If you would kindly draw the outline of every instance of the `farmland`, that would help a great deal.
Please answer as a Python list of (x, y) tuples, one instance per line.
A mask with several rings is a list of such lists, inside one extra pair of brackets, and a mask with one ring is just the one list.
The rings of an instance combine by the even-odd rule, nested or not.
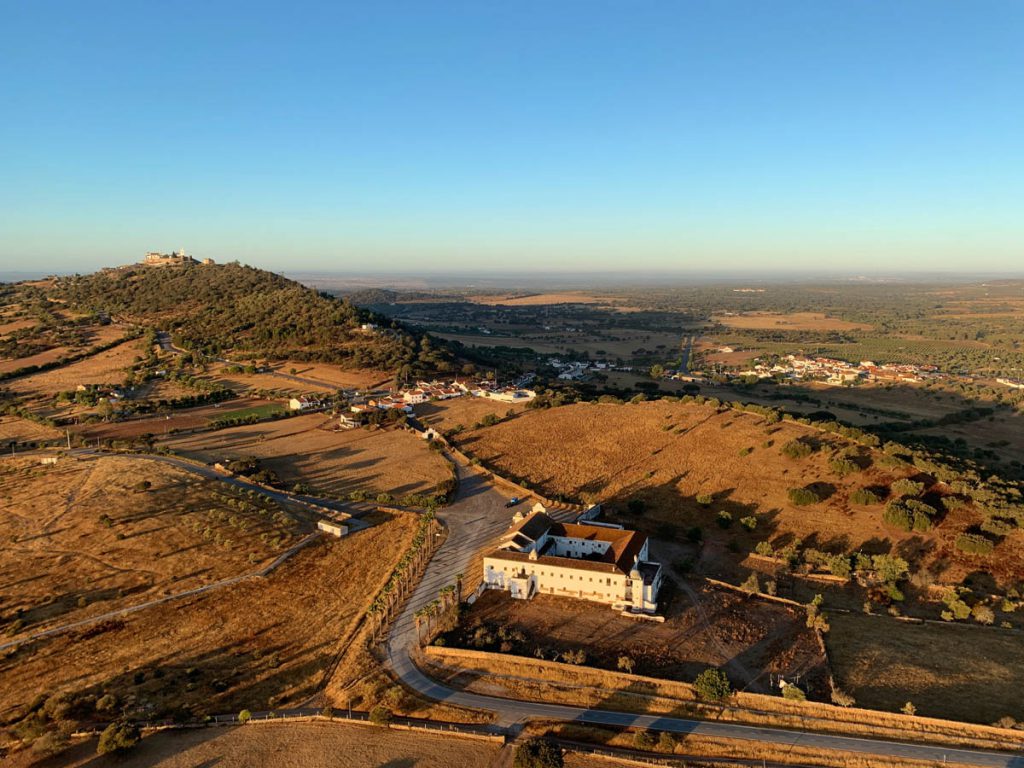
[(74, 390), (78, 385), (95, 384), (120, 384), (126, 377), (127, 369), (143, 352), (139, 340), (131, 340), (76, 362), (56, 369), (29, 375), (12, 380), (8, 385), (12, 392), (17, 394), (40, 395), (54, 395), (63, 391)]
[[(63, 768), (142, 768), (195, 768), (200, 765), (221, 768), (247, 768), (272, 765), (276, 768), (325, 768), (338, 765), (339, 756), (344, 755), (344, 768), (470, 768), (493, 765), (501, 749), (499, 744), (429, 733), (388, 730), (360, 724), (314, 722), (256, 725), (244, 727), (158, 733), (147, 737), (130, 757), (120, 756), (96, 757), (94, 740), (90, 740), (61, 758)], [(29, 761), (20, 759), (14, 756), (9, 768), (27, 768)]]
[(26, 419), (13, 416), (0, 416), (0, 443), (19, 443), (59, 439), (63, 434), (54, 428)]
[(953, 625), (927, 625), (896, 622), (884, 618), (836, 614), (826, 641), (831, 661), (840, 686), (853, 694), (861, 706), (897, 711), (909, 700), (922, 715), (990, 724), (1005, 716), (1024, 720), (1024, 702), (1020, 694), (1024, 681), (1024, 652), (1018, 632)]
[(429, 449), (421, 439), (406, 431), (359, 429), (345, 431), (334, 428), (332, 419), (322, 414), (309, 414), (272, 422), (234, 427), (207, 433), (169, 437), (161, 443), (176, 453), (210, 463), (252, 457), (260, 461), (261, 466), (271, 470), (288, 486), (301, 483), (319, 494), (342, 497), (358, 491), (374, 496), (382, 493), (397, 497), (430, 492), (450, 477), (450, 471), (443, 458)]
[(311, 525), (262, 497), (244, 498), (219, 484), (158, 463), (117, 457), (84, 460), (63, 456), (54, 465), (42, 466), (34, 458), (0, 459), (0, 534), (5, 542), (0, 559), (0, 615), (7, 631), (13, 634), (44, 629), (207, 584), (260, 567), (310, 529)]
[(206, 427), (232, 410), (245, 411), (252, 409), (275, 408), (282, 410), (281, 405), (265, 400), (241, 398), (216, 404), (176, 410), (159, 415), (105, 422), (95, 422), (78, 425), (72, 428), (72, 432), (88, 440), (132, 440), (148, 435), (165, 435), (169, 433)]
[(463, 614), (458, 628), (446, 636), (446, 645), (483, 650), (507, 649), (510, 653), (531, 657), (543, 652), (544, 658), (556, 659), (566, 652), (585, 651), (588, 666), (615, 670), (621, 656), (633, 660), (637, 674), (690, 682), (708, 666), (726, 668), (738, 688), (752, 692), (768, 692), (769, 673), (795, 679), (799, 678), (819, 697), (827, 696), (823, 655), (800, 610), (705, 586), (698, 593), (703, 615), (684, 594), (674, 594), (665, 611), (666, 623), (650, 624), (619, 616), (607, 606), (569, 598), (541, 594), (528, 601), (513, 600), (503, 592), (487, 591)]
[(18, 719), (38, 695), (66, 694), (72, 701), (111, 693), (131, 717), (158, 717), (184, 711), (198, 715), (294, 705), (307, 700), (321, 685), (334, 658), (352, 638), (373, 597), (412, 538), (417, 523), (413, 515), (377, 516), (372, 527), (341, 539), (325, 539), (296, 553), (265, 579), (247, 579), (232, 586), (142, 610), (122, 618), (20, 647), (0, 660), (0, 709), (7, 724)]
[(425, 425), (430, 426), (442, 432), (460, 427), (471, 428), (487, 415), (503, 416), (510, 412), (521, 412), (525, 406), (521, 404), (504, 403), (493, 399), (464, 396), (448, 400), (425, 403), (416, 407), (417, 418)]
[(782, 314), (767, 312), (751, 312), (753, 313), (734, 314), (712, 318), (728, 328), (749, 329), (806, 330), (836, 331), (859, 330), (870, 330), (870, 326), (827, 316), (823, 313), (813, 312), (800, 312), (788, 314)]

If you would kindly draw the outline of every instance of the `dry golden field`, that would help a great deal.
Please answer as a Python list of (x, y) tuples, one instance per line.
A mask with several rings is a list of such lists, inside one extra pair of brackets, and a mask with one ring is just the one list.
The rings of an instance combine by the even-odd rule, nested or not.
[(211, 405), (206, 405), (185, 409), (177, 409), (164, 414), (118, 421), (84, 424), (72, 427), (72, 434), (77, 434), (88, 440), (104, 439), (117, 440), (128, 440), (149, 434), (159, 436), (168, 434), (175, 430), (188, 430), (203, 427), (220, 417), (232, 412), (272, 405), (275, 401), (246, 398), (240, 398)]
[(870, 330), (871, 326), (866, 324), (844, 321), (838, 318), (829, 317), (822, 313), (810, 312), (800, 312), (785, 314), (766, 312), (752, 312), (739, 315), (729, 315), (713, 317), (714, 321), (728, 327), (746, 329), (805, 330), (835, 331), (848, 330)]
[(634, 659), (636, 674), (689, 682), (708, 666), (725, 668), (735, 687), (752, 692), (769, 693), (769, 673), (800, 679), (819, 699), (828, 697), (823, 655), (815, 636), (806, 626), (804, 613), (789, 606), (747, 597), (703, 584), (696, 586), (702, 612), (684, 594), (675, 595), (665, 610), (665, 623), (639, 622), (616, 614), (609, 607), (582, 600), (539, 594), (529, 601), (513, 600), (503, 592), (487, 591), (461, 616), (460, 627), (447, 636), (447, 645), (472, 649), (480, 627), (494, 635), (501, 628), (522, 633), (525, 639), (515, 643), (510, 652), (530, 656), (541, 647), (549, 660), (556, 653), (584, 649), (588, 665), (615, 670), (621, 655)]
[(299, 705), (317, 691), (336, 655), (345, 648), (373, 598), (412, 539), (417, 524), (414, 515), (376, 516), (374, 526), (341, 539), (325, 538), (293, 555), (266, 578), (247, 579), (231, 586), (138, 611), (126, 617), (19, 647), (0, 658), (0, 711), (5, 722), (15, 721), (37, 695), (65, 692), (83, 695), (111, 693), (134, 715), (157, 716), (183, 706), (197, 714), (232, 712)]
[(489, 413), (503, 418), (509, 411), (520, 412), (525, 409), (525, 404), (504, 403), (496, 400), (465, 395), (461, 397), (442, 401), (433, 401), (415, 406), (416, 415), (420, 422), (443, 432), (454, 428), (460, 425), (467, 429), (471, 428)]
[(256, 457), (286, 483), (302, 482), (319, 493), (337, 496), (360, 490), (374, 494), (387, 493), (397, 496), (427, 492), (450, 477), (450, 469), (442, 457), (428, 448), (425, 442), (410, 432), (399, 429), (368, 429), (334, 430), (335, 420), (323, 414), (309, 414), (280, 420), (193, 435), (172, 436), (162, 443), (175, 452), (210, 463), (244, 457)]
[(366, 369), (343, 369), (337, 366), (324, 363), (318, 363), (288, 361), (281, 363), (276, 363), (271, 367), (279, 373), (290, 374), (292, 369), (296, 370), (295, 376), (323, 382), (331, 385), (336, 389), (366, 389), (389, 382), (394, 375), (385, 371)]
[(143, 352), (143, 342), (137, 339), (125, 342), (112, 348), (71, 364), (52, 370), (29, 375), (12, 380), (8, 385), (12, 392), (21, 395), (53, 395), (63, 391), (73, 391), (79, 384), (120, 384), (125, 378), (126, 370)]
[(0, 442), (28, 442), (60, 438), (64, 434), (60, 430), (26, 419), (13, 416), (0, 416)]
[[(758, 415), (704, 405), (654, 401), (627, 405), (586, 403), (528, 412), (494, 426), (464, 433), (459, 442), (463, 450), (504, 474), (521, 478), (544, 495), (607, 502), (621, 513), (628, 499), (642, 499), (647, 509), (641, 516), (619, 515), (616, 519), (667, 540), (679, 539), (687, 526), (700, 526), (712, 547), (705, 549), (705, 558), (724, 553), (726, 545), (750, 552), (758, 541), (767, 539), (779, 545), (800, 538), (805, 546), (838, 551), (894, 549), (904, 552), (914, 566), (935, 565), (940, 582), (957, 583), (980, 565), (977, 559), (962, 554), (953, 546), (957, 535), (982, 520), (982, 513), (968, 506), (951, 512), (931, 532), (908, 534), (883, 523), (883, 504), (864, 507), (849, 504), (849, 493), (863, 486), (887, 486), (894, 479), (915, 473), (913, 469), (889, 469), (878, 464), (879, 453), (862, 453), (872, 466), (840, 478), (827, 464), (834, 453), (851, 445), (844, 439), (790, 421), (768, 426)], [(1021, 577), (1024, 560), (1024, 533), (1010, 533), (1000, 545), (1001, 557), (989, 558), (984, 564), (1000, 581), (1011, 582)], [(808, 506), (796, 506), (788, 500), (788, 490), (815, 484), (827, 499)], [(821, 446), (807, 458), (791, 459), (781, 452), (784, 445), (799, 437)], [(757, 519), (756, 529), (749, 534), (736, 525), (723, 532), (715, 522), (720, 511), (729, 512), (735, 521), (750, 515)], [(695, 497), (710, 493), (712, 502), (702, 506)]]
[(217, 481), (203, 479), (157, 462), (117, 457), (94, 459), (59, 458), (56, 465), (40, 466), (38, 458), (0, 459), (0, 576), (0, 619), (8, 632), (17, 635), (83, 619), (255, 570), (277, 555), (313, 526), (301, 523), (265, 497), (250, 501), (251, 509), (241, 508), (240, 493)]
[[(254, 723), (244, 727), (218, 728), (158, 733), (148, 736), (130, 755), (96, 757), (94, 738), (78, 746), (57, 760), (43, 765), (73, 768), (243, 768), (262, 766), (277, 768), (480, 768), (494, 765), (502, 748), (498, 743), (441, 735), (338, 722), (302, 722), (281, 724)], [(9, 768), (27, 768), (34, 763), (25, 753), (10, 757)]]
[(599, 296), (584, 292), (567, 291), (563, 292), (542, 293), (526, 295), (517, 294), (501, 295), (480, 295), (467, 297), (468, 301), (479, 304), (490, 305), (519, 306), (535, 306), (565, 304), (609, 304), (615, 301), (614, 297)]
[(910, 700), (920, 715), (991, 724), (1005, 715), (1024, 721), (1024, 646), (1020, 632), (966, 625), (914, 624), (855, 614), (835, 614), (826, 641), (835, 675), (840, 686), (854, 695), (859, 706), (897, 711)]
[(0, 374), (10, 372), (25, 367), (35, 365), (44, 365), (52, 363), (71, 352), (71, 348), (64, 346), (58, 346), (33, 355), (18, 358), (0, 359)]

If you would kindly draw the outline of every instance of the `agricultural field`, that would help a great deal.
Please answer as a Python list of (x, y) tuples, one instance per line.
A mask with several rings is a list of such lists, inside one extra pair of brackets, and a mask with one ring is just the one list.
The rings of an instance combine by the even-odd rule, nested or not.
[(232, 412), (243, 412), (249, 410), (275, 407), (283, 411), (283, 406), (272, 401), (246, 398), (240, 398), (215, 404), (183, 409), (178, 409), (155, 415), (116, 421), (81, 424), (71, 428), (73, 434), (78, 435), (87, 440), (132, 440), (148, 435), (155, 436), (171, 434), (176, 431), (190, 430), (204, 427)]
[(52, 396), (63, 391), (73, 391), (78, 385), (99, 384), (121, 384), (126, 376), (126, 371), (144, 351), (141, 340), (136, 339), (127, 341), (110, 349), (62, 367), (17, 378), (6, 383), (12, 392), (19, 395), (45, 395)]
[[(494, 765), (502, 748), (500, 744), (448, 735), (385, 729), (373, 726), (338, 722), (295, 722), (284, 724), (253, 724), (246, 727), (205, 729), (158, 733), (146, 737), (130, 755), (96, 757), (96, 742), (91, 738), (59, 758), (62, 768), (193, 768), (199, 767), (242, 768), (269, 766), (276, 768), (326, 768), (339, 765), (339, 756), (344, 755), (344, 768), (472, 768)], [(27, 753), (10, 757), (9, 768), (26, 768), (33, 764)]]
[(448, 400), (433, 401), (415, 406), (416, 417), (423, 424), (442, 432), (462, 427), (471, 428), (485, 417), (492, 414), (503, 418), (508, 412), (520, 412), (525, 409), (525, 404), (506, 403), (487, 398), (473, 397), (468, 395)]
[(817, 312), (798, 312), (786, 314), (767, 312), (750, 312), (752, 313), (734, 314), (713, 317), (714, 321), (730, 328), (747, 329), (800, 330), (838, 331), (859, 330), (872, 330), (870, 325), (846, 321)]
[(601, 296), (585, 292), (566, 291), (562, 292), (525, 294), (492, 295), (488, 294), (468, 296), (467, 300), (478, 304), (510, 306), (538, 306), (568, 304), (608, 305), (615, 303), (616, 299), (610, 296)]
[[(899, 553), (913, 569), (926, 573), (929, 583), (956, 584), (981, 567), (1004, 589), (1024, 578), (1024, 535), (1018, 529), (1005, 534), (999, 545), (1000, 557), (978, 557), (957, 550), (956, 538), (984, 521), (983, 511), (969, 504), (945, 512), (927, 532), (906, 532), (884, 521), (884, 504), (896, 479), (915, 477), (934, 503), (945, 487), (901, 462), (842, 438), (791, 421), (769, 424), (760, 415), (693, 403), (654, 401), (626, 405), (589, 403), (533, 410), (493, 426), (462, 433), (458, 445), (485, 465), (521, 480), (548, 497), (607, 503), (613, 521), (644, 530), (669, 547), (686, 548), (695, 528), (702, 543), (693, 566), (707, 573), (735, 579), (745, 573), (736, 563), (763, 541), (774, 550), (794, 544), (831, 553)], [(875, 502), (854, 504), (849, 497), (861, 488), (874, 488)], [(791, 443), (807, 443), (806, 454), (796, 458), (785, 453)], [(794, 501), (791, 492), (810, 490), (817, 501)], [(831, 463), (846, 456), (851, 463), (840, 473)], [(690, 550), (680, 550), (679, 557), (692, 557)]]
[(859, 706), (897, 711), (910, 700), (920, 715), (980, 723), (992, 723), (1007, 716), (1024, 721), (1024, 699), (1020, 696), (1024, 681), (1024, 649), (1019, 632), (963, 625), (915, 624), (856, 614), (836, 614), (831, 619), (831, 629), (825, 638), (831, 663), (839, 685), (855, 697)]
[(63, 434), (60, 430), (26, 419), (13, 416), (0, 416), (0, 444), (21, 443), (59, 439)]
[(246, 579), (230, 586), (159, 605), (64, 635), (43, 639), (6, 653), (0, 661), (0, 712), (5, 726), (20, 719), (36, 696), (66, 695), (71, 703), (90, 711), (89, 698), (110, 694), (128, 717), (163, 717), (182, 710), (198, 715), (295, 706), (305, 702), (323, 685), (337, 656), (347, 648), (372, 600), (411, 541), (418, 523), (414, 515), (376, 515), (368, 519), (372, 526), (341, 539), (325, 537), (295, 553), (265, 578)]
[(684, 593), (674, 593), (665, 609), (666, 623), (647, 623), (620, 616), (607, 606), (566, 597), (539, 594), (530, 600), (514, 600), (502, 591), (487, 591), (461, 615), (459, 627), (445, 635), (446, 645), (486, 651), (499, 651), (533, 658), (540, 648), (546, 658), (553, 661), (566, 652), (585, 651), (587, 666), (616, 671), (620, 656), (634, 660), (636, 674), (686, 682), (690, 682), (707, 667), (725, 667), (736, 688), (753, 693), (769, 693), (769, 674), (783, 674), (789, 679), (798, 679), (819, 699), (828, 695), (824, 657), (803, 612), (787, 606), (750, 598), (703, 584), (695, 588), (703, 613)]
[(411, 432), (399, 429), (368, 429), (338, 430), (332, 417), (321, 414), (310, 414), (269, 422), (235, 427), (193, 435), (172, 436), (162, 441), (162, 445), (179, 454), (209, 463), (222, 462), (251, 457), (258, 459), (261, 467), (272, 470), (287, 487), (301, 482), (314, 493), (341, 498), (359, 490), (369, 495), (388, 494), (396, 498), (414, 494), (428, 493), (451, 477), (451, 471), (445, 460)]
[(40, 465), (38, 457), (0, 459), (0, 537), (6, 544), (0, 552), (0, 627), (9, 634), (15, 635), (65, 624), (256, 570), (311, 530), (313, 524), (263, 497), (248, 498), (230, 487), (154, 461), (121, 457), (81, 458), (61, 456), (54, 465)]

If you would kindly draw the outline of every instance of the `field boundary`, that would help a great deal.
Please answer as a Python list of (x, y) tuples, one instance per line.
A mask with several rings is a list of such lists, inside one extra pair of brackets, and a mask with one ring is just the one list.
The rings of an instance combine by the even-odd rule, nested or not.
[[(1021, 732), (990, 726), (851, 707), (847, 708), (817, 702), (795, 701), (776, 696), (740, 692), (732, 694), (731, 705), (701, 702), (690, 684), (681, 682), (526, 657), (482, 651), (433, 646), (427, 646), (421, 650), (426, 661), (459, 670), (503, 676), (492, 670), (495, 664), (503, 665), (523, 674), (518, 679), (533, 683), (539, 688), (547, 686), (597, 690), (607, 695), (618, 692), (648, 699), (659, 699), (708, 708), (718, 715), (713, 717), (704, 712), (696, 717), (822, 732), (883, 737), (913, 738), (933, 742), (997, 749), (1020, 749)], [(540, 675), (530, 674), (531, 668), (541, 670)]]

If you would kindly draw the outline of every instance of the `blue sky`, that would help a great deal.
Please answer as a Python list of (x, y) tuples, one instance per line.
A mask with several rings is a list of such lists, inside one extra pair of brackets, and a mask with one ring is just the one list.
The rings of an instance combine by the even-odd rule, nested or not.
[(198, 255), (291, 271), (624, 270), (1018, 270), (1024, 257), (1024, 2), (881, 1), (534, 2), (238, 3), (0, 2), (0, 269), (82, 270), (134, 260), (147, 250), (183, 247)]

